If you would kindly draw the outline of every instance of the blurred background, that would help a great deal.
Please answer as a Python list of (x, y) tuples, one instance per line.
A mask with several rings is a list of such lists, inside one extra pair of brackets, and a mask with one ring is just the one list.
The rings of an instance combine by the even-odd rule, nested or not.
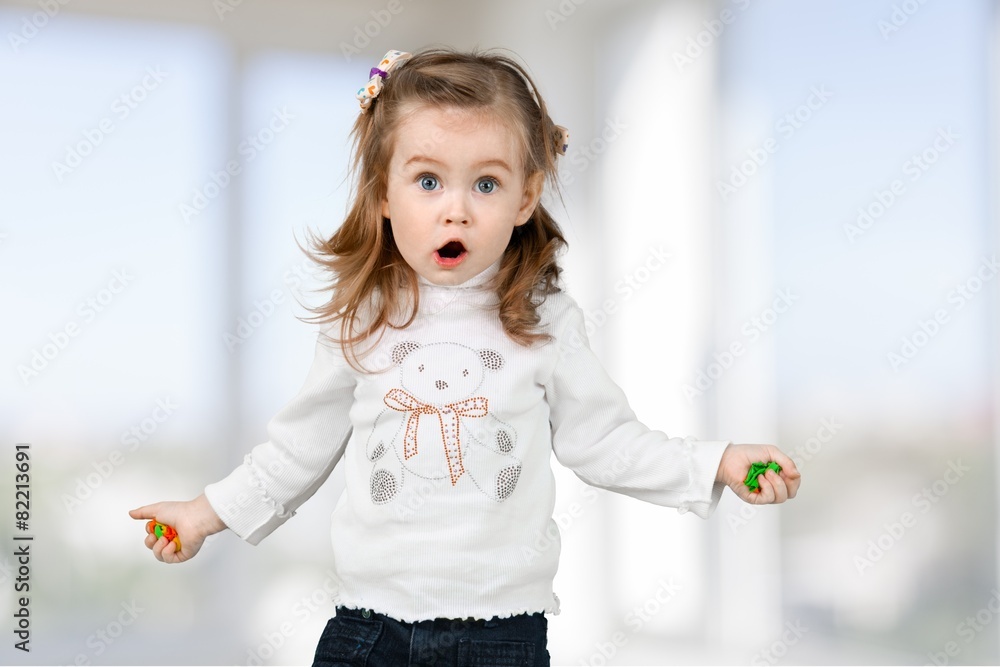
[[(998, 351), (998, 3), (990, 0), (736, 0), (473, 2), (422, 0), (172, 0), (27, 0), (0, 2), (0, 434), (3, 445), (0, 571), (1, 662), (32, 664), (308, 664), (332, 609), (329, 516), (344, 486), (340, 468), (294, 518), (255, 548), (227, 532), (212, 537), (195, 560), (173, 568), (154, 561), (127, 509), (161, 500), (188, 500), (233, 469), (266, 435), (267, 421), (299, 390), (311, 361), (317, 328), (302, 322), (322, 283), (296, 245), (309, 230), (326, 237), (339, 226), (348, 204), (348, 131), (359, 109), (354, 94), (386, 51), (440, 45), (508, 49), (527, 65), (557, 122), (571, 129), (570, 153), (561, 162), (562, 196), (546, 195), (567, 236), (566, 287), (587, 311), (590, 341), (644, 423), (673, 435), (777, 445), (795, 458), (804, 479), (797, 499), (754, 510), (728, 492), (709, 521), (586, 486), (554, 460), (563, 551), (555, 586), (563, 611), (549, 618), (553, 665), (780, 664), (997, 664), (1000, 660), (997, 542)], [(12, 536), (31, 534), (30, 654), (13, 648), (18, 569)], [(14, 529), (15, 443), (31, 443), (30, 529)]]

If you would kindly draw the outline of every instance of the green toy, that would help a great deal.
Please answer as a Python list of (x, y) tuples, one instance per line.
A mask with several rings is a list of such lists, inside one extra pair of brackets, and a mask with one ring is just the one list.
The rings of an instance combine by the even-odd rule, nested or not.
[(744, 483), (752, 492), (756, 493), (760, 492), (758, 477), (763, 474), (769, 469), (779, 473), (782, 467), (777, 463), (772, 461), (767, 463), (763, 462), (754, 462), (751, 465)]
[(155, 519), (148, 522), (146, 526), (147, 533), (155, 535), (157, 539), (164, 537), (175, 542), (177, 551), (180, 551), (181, 547), (179, 538), (175, 529), (171, 526), (159, 523)]

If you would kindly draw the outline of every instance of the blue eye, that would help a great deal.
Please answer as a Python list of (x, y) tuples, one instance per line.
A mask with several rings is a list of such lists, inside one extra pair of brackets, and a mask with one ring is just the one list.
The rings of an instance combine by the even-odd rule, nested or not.
[[(491, 177), (486, 178), (482, 179), (477, 183), (477, 188), (480, 193), (485, 194), (491, 194), (499, 184), (495, 179)], [(487, 186), (485, 189), (481, 186)]]
[(420, 185), (422, 189), (430, 191), (436, 189), (437, 181), (436, 177), (429, 175), (424, 175), (420, 177)]

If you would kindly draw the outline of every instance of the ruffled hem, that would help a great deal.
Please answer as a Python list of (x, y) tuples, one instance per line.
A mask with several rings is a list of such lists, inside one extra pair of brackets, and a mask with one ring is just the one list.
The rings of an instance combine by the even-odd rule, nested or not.
[[(527, 607), (487, 617), (473, 613), (448, 618), (444, 620), (466, 620), (471, 619), (484, 621), (507, 619), (517, 615), (539, 613), (557, 616), (560, 612), (560, 602), (558, 596), (553, 593), (553, 603), (541, 609)], [(401, 622), (410, 623), (416, 623), (421, 621), (434, 620), (426, 618), (394, 613), (390, 610), (371, 609), (360, 604), (341, 601), (338, 595), (334, 595), (334, 602), (335, 606), (361, 611), (367, 609)]]
[[(522, 614), (547, 614), (551, 616), (555, 616), (559, 614), (558, 605), (551, 605), (543, 609), (525, 608), (519, 611), (512, 611), (508, 613), (495, 615), (488, 618), (474, 614), (442, 619), (446, 620), (464, 621), (470, 619), (478, 621), (483, 621), (500, 620), (513, 617)], [(387, 611), (381, 611), (377, 609), (369, 610), (403, 623), (417, 623), (424, 621), (440, 620), (441, 616), (437, 619), (412, 617), (406, 616), (405, 614), (397, 615)], [(358, 611), (363, 611), (369, 608), (351, 604), (341, 604), (337, 606)]]

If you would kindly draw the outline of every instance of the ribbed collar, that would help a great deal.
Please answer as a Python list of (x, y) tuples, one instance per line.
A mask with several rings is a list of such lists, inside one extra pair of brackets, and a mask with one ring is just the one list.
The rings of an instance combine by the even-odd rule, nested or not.
[(474, 288), (481, 288), (499, 272), (500, 265), (502, 261), (502, 256), (488, 267), (476, 275), (464, 282), (456, 285), (439, 285), (426, 280), (424, 277), (417, 274), (418, 283), (421, 290), (456, 290)]

